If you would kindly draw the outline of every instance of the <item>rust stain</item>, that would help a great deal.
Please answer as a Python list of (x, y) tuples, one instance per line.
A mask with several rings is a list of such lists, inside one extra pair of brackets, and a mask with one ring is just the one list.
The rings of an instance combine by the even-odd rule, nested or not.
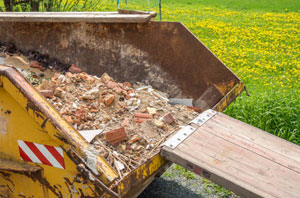
[(42, 129), (44, 129), (47, 121), (48, 121), (48, 118), (46, 118), (43, 122), (41, 126)]

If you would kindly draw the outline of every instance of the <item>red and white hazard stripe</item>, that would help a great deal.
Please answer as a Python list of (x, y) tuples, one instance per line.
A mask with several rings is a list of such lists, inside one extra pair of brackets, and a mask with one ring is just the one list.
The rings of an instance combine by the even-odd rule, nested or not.
[(26, 141), (18, 140), (18, 144), (19, 148), (20, 156), (22, 160), (37, 163), (43, 164), (63, 169), (65, 169), (65, 165), (64, 160), (63, 151), (61, 148), (57, 147), (40, 144), (30, 142)]

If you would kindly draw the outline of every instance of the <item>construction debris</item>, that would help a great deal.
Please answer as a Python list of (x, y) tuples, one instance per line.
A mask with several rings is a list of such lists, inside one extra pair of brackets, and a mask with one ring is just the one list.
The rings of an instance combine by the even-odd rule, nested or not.
[[(168, 103), (169, 101), (167, 94), (155, 90), (149, 85), (145, 85), (138, 83), (132, 85), (128, 82), (121, 83), (115, 81), (112, 77), (105, 73), (99, 75), (100, 77), (90, 75), (82, 71), (78, 66), (73, 64), (68, 67), (64, 66), (62, 70), (57, 70), (50, 65), (40, 62), (35, 59), (30, 61), (20, 54), (12, 54), (6, 56), (18, 61), (22, 56), (22, 64), (20, 70), (27, 80), (33, 84), (36, 88), (58, 111), (66, 121), (74, 127), (89, 143), (94, 145), (100, 156), (106, 159), (109, 164), (114, 168), (121, 178), (134, 169), (159, 152), (159, 147), (169, 136), (180, 128), (180, 126), (185, 125), (199, 114), (195, 111), (183, 105), (172, 105)], [(62, 65), (58, 63), (55, 65)]]

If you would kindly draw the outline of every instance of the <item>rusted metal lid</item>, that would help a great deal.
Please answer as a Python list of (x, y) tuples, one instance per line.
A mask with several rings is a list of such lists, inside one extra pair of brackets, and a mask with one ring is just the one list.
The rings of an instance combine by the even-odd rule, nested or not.
[(101, 23), (142, 23), (149, 22), (154, 16), (152, 12), (148, 13), (142, 13), (136, 12), (138, 13), (114, 12), (2, 12), (0, 15), (0, 22), (78, 22)]

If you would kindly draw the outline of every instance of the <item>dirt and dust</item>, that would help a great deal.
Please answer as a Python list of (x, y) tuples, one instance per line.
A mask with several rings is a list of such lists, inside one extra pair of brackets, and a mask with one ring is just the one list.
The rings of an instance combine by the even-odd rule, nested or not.
[(121, 178), (132, 170), (140, 165), (159, 151), (159, 146), (174, 132), (197, 116), (199, 114), (186, 106), (169, 104), (168, 95), (152, 88), (151, 85), (145, 85), (137, 82), (133, 85), (128, 82), (117, 82), (111, 77), (105, 73), (93, 76), (81, 71), (76, 65), (67, 66), (52, 60), (48, 57), (33, 52), (29, 53), (21, 53), (16, 50), (5, 47), (0, 48), (0, 56), (6, 64), (16, 67), (25, 77), (54, 106), (61, 115), (68, 122), (85, 137), (86, 135), (90, 137), (86, 140), (95, 147), (101, 156), (105, 158), (109, 163), (118, 173)]

